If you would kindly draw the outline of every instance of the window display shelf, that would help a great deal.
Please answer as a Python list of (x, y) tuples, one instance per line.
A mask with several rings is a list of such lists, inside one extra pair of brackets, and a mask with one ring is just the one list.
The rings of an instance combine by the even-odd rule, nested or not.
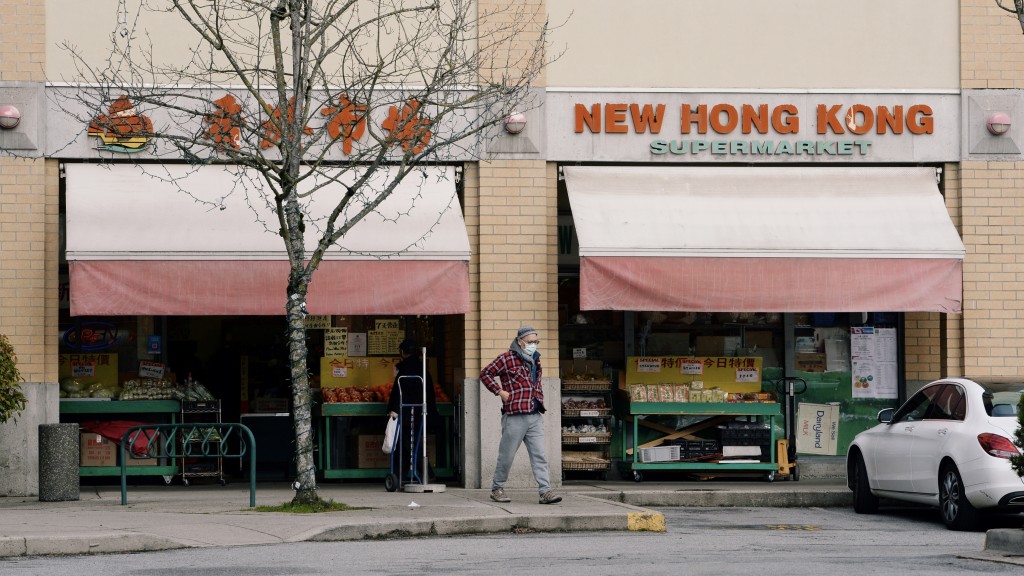
[(562, 457), (561, 461), (563, 480), (567, 474), (576, 472), (597, 473), (604, 479), (609, 468), (613, 425), (611, 404), (612, 388), (610, 380), (567, 380), (562, 382)]
[[(702, 403), (698, 402), (675, 403), (643, 402), (631, 402), (629, 412), (633, 422), (633, 435), (632, 448), (625, 451), (624, 460), (630, 461), (635, 481), (642, 481), (642, 471), (699, 470), (711, 473), (720, 472), (745, 471), (764, 472), (767, 480), (772, 481), (778, 468), (775, 451), (774, 419), (781, 416), (780, 404), (773, 402)], [(738, 416), (755, 416), (765, 418), (771, 431), (767, 460), (733, 462), (722, 460), (641, 462), (640, 456), (641, 450), (661, 446), (668, 442), (697, 438), (698, 432), (715, 428)], [(655, 415), (692, 416), (707, 416), (699, 421), (676, 430), (645, 421), (643, 417)], [(638, 443), (640, 426), (659, 432), (660, 436), (654, 440), (642, 443)]]

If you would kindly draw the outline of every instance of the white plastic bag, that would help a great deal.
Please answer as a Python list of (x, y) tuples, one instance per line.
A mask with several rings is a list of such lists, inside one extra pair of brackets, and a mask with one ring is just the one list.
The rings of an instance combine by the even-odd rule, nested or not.
[(382, 450), (386, 454), (392, 454), (397, 438), (397, 431), (398, 419), (395, 417), (391, 417), (388, 421), (385, 432)]

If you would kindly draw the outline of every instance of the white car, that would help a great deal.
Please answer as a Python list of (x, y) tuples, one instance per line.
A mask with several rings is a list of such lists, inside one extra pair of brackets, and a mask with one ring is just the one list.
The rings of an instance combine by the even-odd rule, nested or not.
[(879, 424), (858, 434), (849, 448), (847, 459), (847, 479), (854, 496), (854, 508), (857, 513), (869, 514), (877, 511), (880, 497), (938, 506), (945, 526), (954, 530), (970, 530), (979, 528), (984, 511), (1024, 512), (1024, 480), (1012, 468), (1009, 457), (1021, 454), (1012, 441), (1019, 426), (1017, 411), (1024, 383), (981, 382), (962, 378), (948, 378), (927, 384), (898, 409), (885, 409), (878, 413)]

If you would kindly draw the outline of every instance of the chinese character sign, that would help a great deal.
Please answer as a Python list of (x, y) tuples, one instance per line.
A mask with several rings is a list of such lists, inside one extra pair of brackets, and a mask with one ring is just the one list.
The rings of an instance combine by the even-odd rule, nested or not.
[(631, 384), (686, 384), (696, 380), (703, 381), (706, 388), (716, 387), (731, 393), (757, 392), (761, 391), (762, 365), (763, 359), (759, 357), (735, 357), (695, 356), (693, 357), (628, 357), (626, 367), (626, 383)]
[(205, 116), (204, 120), (210, 125), (205, 134), (207, 138), (214, 142), (215, 146), (218, 150), (225, 150), (229, 148), (236, 150), (241, 148), (241, 133), (240, 128), (242, 124), (241, 117), (242, 106), (231, 94), (227, 94), (223, 97), (214, 101), (214, 109), (212, 113)]
[(430, 120), (419, 112), (420, 104), (416, 99), (409, 99), (400, 111), (396, 106), (391, 106), (387, 117), (381, 126), (390, 133), (390, 137), (400, 143), (404, 151), (419, 154), (429, 142), (432, 135), (429, 129)]
[[(261, 148), (266, 149), (279, 145), (282, 138), (282, 134), (279, 127), (282, 121), (283, 114), (280, 103), (275, 109), (273, 113), (273, 119), (268, 120), (263, 122), (262, 126), (265, 136), (261, 143)], [(294, 105), (294, 98), (291, 98), (287, 107), (287, 121), (290, 122), (294, 121), (295, 112)], [(309, 135), (313, 134), (313, 129), (307, 126), (303, 126), (303, 134)]]
[(326, 128), (329, 135), (335, 141), (341, 139), (345, 156), (351, 154), (354, 142), (362, 138), (366, 129), (366, 106), (356, 104), (350, 101), (344, 93), (338, 97), (339, 105), (326, 107), (321, 110), (321, 114), (329, 118)]

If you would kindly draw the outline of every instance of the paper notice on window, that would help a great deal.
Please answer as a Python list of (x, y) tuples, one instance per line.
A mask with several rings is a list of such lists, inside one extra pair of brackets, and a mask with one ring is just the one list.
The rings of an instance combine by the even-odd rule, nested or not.
[(148, 361), (139, 361), (139, 369), (138, 373), (140, 378), (150, 378), (159, 379), (164, 377), (166, 367), (163, 363)]
[(638, 358), (637, 371), (639, 373), (660, 373), (662, 364), (660, 358)]
[(320, 329), (326, 329), (331, 327), (331, 315), (307, 315), (303, 320), (304, 326), (307, 330)]
[(367, 356), (367, 333), (351, 333), (348, 337), (348, 344), (349, 356), (358, 357), (363, 357)]
[(96, 370), (96, 366), (94, 362), (80, 361), (71, 361), (71, 375), (75, 378), (90, 378), (95, 376)]
[(344, 356), (348, 355), (348, 328), (327, 328), (324, 333), (324, 356)]
[(403, 332), (396, 329), (381, 329), (379, 330), (372, 330), (367, 333), (367, 351), (369, 356), (382, 355), (388, 355), (393, 356), (398, 353), (398, 347), (403, 338)]
[(893, 399), (898, 397), (897, 338), (895, 328), (851, 327), (852, 398), (878, 398)]
[(703, 364), (703, 360), (693, 359), (683, 359), (680, 363), (680, 373), (687, 375), (702, 375), (704, 366)]

